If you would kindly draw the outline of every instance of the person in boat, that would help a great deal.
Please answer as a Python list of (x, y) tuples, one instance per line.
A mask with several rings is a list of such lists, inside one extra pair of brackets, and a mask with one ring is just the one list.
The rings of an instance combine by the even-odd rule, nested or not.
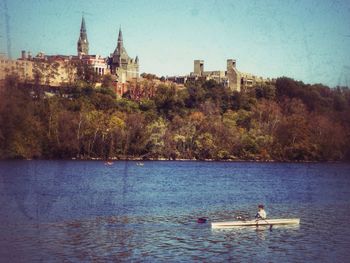
[(260, 219), (266, 219), (266, 215), (267, 216), (265, 209), (264, 211), (264, 205), (260, 204), (259, 206), (258, 204), (258, 211), (255, 217), (255, 219), (259, 220)]

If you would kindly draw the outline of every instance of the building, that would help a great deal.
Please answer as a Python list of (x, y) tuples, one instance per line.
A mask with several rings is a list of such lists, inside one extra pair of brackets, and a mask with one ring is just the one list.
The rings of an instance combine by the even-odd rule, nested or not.
[(190, 75), (192, 77), (198, 78), (212, 79), (218, 82), (224, 82), (226, 79), (226, 72), (224, 71), (204, 71), (204, 61), (202, 60), (194, 60), (194, 72), (191, 72)]
[[(77, 43), (77, 55), (46, 55), (40, 51), (36, 56), (32, 56), (31, 52), (22, 51), (21, 59), (11, 60), (3, 56), (0, 57), (0, 80), (4, 80), (9, 74), (17, 74), (20, 80), (29, 83), (38, 83), (42, 85), (55, 86), (72, 83), (78, 79), (78, 67), (79, 63), (90, 66), (96, 74), (102, 76), (106, 74), (111, 74), (113, 78), (117, 94), (123, 94), (127, 91), (128, 83), (134, 83), (140, 79), (139, 74), (139, 60), (137, 55), (134, 59), (129, 56), (124, 46), (122, 31), (120, 27), (119, 31), (117, 45), (114, 51), (109, 57), (105, 58), (99, 55), (93, 55), (89, 54), (89, 45), (85, 20), (83, 15), (81, 22), (79, 37)], [(189, 81), (200, 79), (213, 80), (224, 85), (234, 91), (240, 91), (260, 83), (268, 83), (274, 81), (246, 73), (241, 72), (237, 69), (236, 60), (232, 59), (227, 59), (226, 70), (204, 71), (204, 60), (194, 60), (194, 70), (189, 75), (169, 77), (165, 80), (182, 85)]]
[(45, 55), (44, 52), (39, 52), (36, 56), (32, 56), (31, 52), (22, 51), (19, 59), (15, 60), (11, 60), (2, 55), (0, 58), (0, 80), (4, 80), (6, 76), (15, 74), (18, 76), (20, 81), (31, 83), (37, 83), (41, 85), (56, 86), (60, 86), (64, 84), (68, 84), (74, 82), (77, 78), (77, 70), (76, 65), (81, 62), (81, 63), (90, 65), (97, 75), (103, 75), (108, 74), (107, 67), (107, 59), (99, 55), (89, 55), (89, 44), (87, 36), (86, 26), (84, 16), (82, 18), (79, 38), (77, 44), (77, 55)]
[(0, 59), (0, 80), (4, 80), (9, 75), (17, 75), (20, 81), (30, 83), (37, 83), (41, 85), (56, 86), (61, 86), (65, 84), (73, 83), (77, 78), (77, 70), (76, 65), (81, 62), (90, 65), (96, 74), (101, 76), (108, 73), (107, 68), (106, 59), (98, 55), (81, 55), (80, 57), (76, 56), (58, 55), (45, 55), (42, 51), (33, 57), (30, 52), (22, 51), (22, 56), (16, 60), (11, 60), (3, 56)]
[(115, 82), (116, 92), (122, 94), (126, 92), (127, 88), (127, 82), (139, 80), (139, 60), (136, 55), (135, 59), (129, 57), (124, 46), (122, 32), (119, 28), (118, 42), (115, 50), (110, 56), (106, 58), (99, 55), (93, 55), (89, 54), (89, 43), (87, 33), (85, 19), (83, 15), (81, 22), (79, 37), (77, 43), (77, 55), (46, 55), (40, 51), (36, 56), (32, 56), (31, 52), (23, 51), (20, 58), (16, 60), (11, 60), (2, 55), (0, 58), (0, 80), (4, 80), (9, 75), (15, 74), (19, 77), (20, 81), (31, 83), (37, 83), (41, 85), (56, 86), (61, 86), (65, 84), (73, 83), (77, 78), (77, 65), (80, 63), (90, 66), (96, 74), (102, 76), (106, 74), (111, 74), (114, 78)]
[(1, 56), (0, 57), (0, 81), (4, 80), (7, 76), (16, 74), (19, 78), (23, 82), (29, 79), (33, 78), (33, 63), (28, 61), (18, 60), (12, 60), (3, 55)]
[(55, 86), (59, 86), (65, 83), (73, 82), (76, 72), (70, 65), (71, 61), (68, 56), (46, 56), (43, 52), (39, 52), (36, 57), (32, 57), (30, 51), (28, 56), (26, 51), (22, 51), (22, 54), (20, 58), (16, 60), (11, 60), (3, 57), (0, 61), (0, 80), (4, 79), (9, 75), (17, 75), (18, 79), (22, 82), (31, 83), (37, 83), (41, 85)]
[(106, 59), (99, 55), (89, 55), (89, 42), (88, 42), (86, 26), (84, 17), (83, 15), (82, 19), (79, 38), (77, 44), (77, 52), (78, 56), (77, 57), (71, 56), (71, 59), (75, 61), (81, 60), (84, 63), (91, 65), (91, 66), (96, 74), (101, 75), (105, 75), (107, 72), (107, 59)]
[(119, 30), (118, 40), (117, 45), (114, 52), (112, 53), (108, 59), (108, 67), (112, 75), (116, 77), (117, 81), (121, 83), (125, 83), (134, 79), (139, 79), (139, 60), (137, 55), (134, 59), (130, 58), (125, 49), (123, 42), (123, 38), (121, 28)]
[(96, 74), (102, 76), (109, 73), (107, 69), (107, 59), (99, 55), (82, 55), (78, 57), (72, 57), (73, 60), (78, 61), (80, 60), (81, 61), (84, 63), (89, 64), (93, 69)]
[(189, 74), (191, 75), (183, 76), (177, 76), (167, 77), (167, 80), (172, 81), (176, 83), (184, 84), (188, 81), (200, 79), (211, 80), (221, 83), (225, 86), (230, 88), (233, 91), (240, 91), (243, 89), (252, 87), (257, 84), (262, 83), (268, 83), (272, 81), (270, 79), (266, 79), (262, 77), (258, 77), (252, 74), (240, 72), (236, 66), (236, 60), (232, 59), (227, 59), (226, 70), (206, 71), (204, 69), (204, 60), (194, 60), (194, 71)]
[(227, 69), (226, 73), (227, 81), (227, 86), (233, 91), (241, 91), (241, 77), (239, 72), (236, 67), (236, 60), (230, 59), (228, 59), (227, 62)]
[(81, 24), (80, 35), (77, 44), (78, 57), (79, 56), (84, 55), (88, 55), (89, 53), (89, 43), (87, 38), (87, 34), (85, 22), (84, 16), (83, 15)]
[(204, 71), (204, 60), (194, 60), (194, 72), (191, 72), (191, 76), (204, 78), (207, 80), (214, 80), (217, 82), (222, 83), (233, 91), (240, 91), (242, 87), (248, 84), (253, 84), (254, 82), (250, 80), (246, 80), (247, 74), (241, 74), (237, 69), (236, 64), (236, 60), (232, 59), (228, 59), (227, 62), (226, 71), (222, 70), (216, 71)]

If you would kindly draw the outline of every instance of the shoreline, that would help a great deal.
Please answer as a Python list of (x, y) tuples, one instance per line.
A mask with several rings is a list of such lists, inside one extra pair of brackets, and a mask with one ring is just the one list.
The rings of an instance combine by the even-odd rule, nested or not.
[(114, 162), (122, 161), (141, 162), (149, 162), (153, 161), (158, 162), (209, 162), (207, 163), (214, 162), (227, 162), (232, 163), (236, 162), (257, 163), (350, 163), (348, 160), (339, 160), (335, 161), (329, 160), (322, 161), (312, 160), (304, 161), (306, 160), (260, 160), (238, 159), (194, 159), (196, 158), (191, 159), (181, 158), (177, 159), (157, 158), (149, 158), (145, 159), (140, 157), (126, 158), (115, 158), (117, 157), (107, 159), (94, 157), (90, 158), (78, 158), (74, 157), (72, 158), (58, 158), (46, 159), (42, 158), (24, 159), (19, 158), (5, 159), (0, 159), (0, 161), (21, 161), (19, 160), (28, 161), (91, 161)]

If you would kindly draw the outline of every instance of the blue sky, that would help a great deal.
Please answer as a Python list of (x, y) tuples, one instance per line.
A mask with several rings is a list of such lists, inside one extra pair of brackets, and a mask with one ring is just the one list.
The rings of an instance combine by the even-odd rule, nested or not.
[[(203, 59), (205, 70), (225, 70), (227, 58), (236, 58), (238, 70), (268, 77), (289, 76), (307, 83), (323, 83), (331, 86), (342, 85), (350, 85), (350, 1), (301, 0), (269, 1), (244, 1), (204, 0), (198, 1), (162, 0), (135, 1), (115, 0), (94, 1), (84, 0), (69, 1), (41, 0), (7, 0), (9, 18), (12, 57), (19, 57), (21, 50), (30, 50), (34, 54), (42, 50), (47, 54), (76, 54), (76, 43), (78, 39), (82, 12), (86, 12), (85, 18), (91, 54), (109, 55), (116, 47), (119, 26), (122, 26), (125, 47), (130, 57), (140, 56), (140, 71), (154, 73), (161, 76), (186, 74), (193, 70), (193, 59)], [(1, 9), (0, 52), (6, 52), (6, 40), (4, 0), (1, 0)]]

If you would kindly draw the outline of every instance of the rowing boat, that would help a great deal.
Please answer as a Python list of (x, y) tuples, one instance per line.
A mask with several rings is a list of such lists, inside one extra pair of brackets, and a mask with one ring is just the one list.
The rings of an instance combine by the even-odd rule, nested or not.
[(211, 224), (212, 228), (224, 228), (240, 226), (250, 226), (275, 225), (285, 225), (296, 224), (300, 224), (300, 219), (296, 218), (291, 218), (293, 219), (261, 219), (257, 220), (241, 221), (236, 221), (216, 222), (212, 222)]

